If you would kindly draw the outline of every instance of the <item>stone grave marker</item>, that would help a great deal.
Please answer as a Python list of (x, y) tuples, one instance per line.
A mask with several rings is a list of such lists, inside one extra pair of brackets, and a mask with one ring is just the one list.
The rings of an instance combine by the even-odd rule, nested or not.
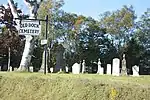
[(111, 64), (107, 64), (107, 75), (111, 75)]
[(69, 71), (69, 69), (67, 65), (65, 68), (66, 73), (70, 72)]
[(72, 73), (75, 74), (79, 74), (80, 72), (80, 64), (76, 63), (72, 66)]
[(97, 74), (100, 74), (101, 66), (101, 62), (99, 57), (98, 62), (98, 67)]
[(126, 64), (125, 54), (123, 54), (122, 66), (121, 70), (121, 74), (122, 76), (126, 76), (127, 75), (127, 71)]
[(104, 69), (101, 65), (101, 62), (99, 57), (98, 62), (98, 67), (97, 74), (103, 75), (104, 73)]
[(9, 71), (12, 72), (13, 70), (12, 66), (11, 65)]
[(14, 68), (14, 71), (17, 71), (18, 68)]
[(52, 72), (53, 74), (54, 69), (52, 66), (50, 69), (51, 74)]
[(113, 61), (112, 74), (114, 76), (119, 76), (120, 74), (120, 60), (118, 58), (114, 58)]
[(133, 75), (134, 76), (139, 76), (139, 66), (136, 65), (132, 67)]
[(29, 72), (33, 72), (33, 66), (29, 66)]
[(60, 68), (61, 70), (64, 66), (64, 61), (63, 56), (65, 49), (63, 46), (64, 45), (59, 44), (56, 48), (56, 63), (55, 70), (56, 72), (60, 71)]
[(82, 73), (85, 73), (85, 60), (83, 60), (82, 67)]

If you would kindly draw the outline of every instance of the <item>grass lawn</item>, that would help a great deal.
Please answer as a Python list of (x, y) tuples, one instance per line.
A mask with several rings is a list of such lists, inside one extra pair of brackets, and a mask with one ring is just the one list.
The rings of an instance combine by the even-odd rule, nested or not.
[(41, 73), (21, 73), (17, 72), (7, 73), (2, 73), (1, 71), (0, 76), (0, 100), (150, 100), (150, 76), (146, 76), (134, 77), (130, 76), (124, 77), (116, 77), (104, 75), (88, 74), (81, 74), (77, 75), (69, 74), (49, 74), (45, 75)]

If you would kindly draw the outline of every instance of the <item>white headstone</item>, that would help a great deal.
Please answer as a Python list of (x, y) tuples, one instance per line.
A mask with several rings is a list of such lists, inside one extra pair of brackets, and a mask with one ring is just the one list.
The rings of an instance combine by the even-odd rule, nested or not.
[(100, 74), (101, 70), (100, 72), (101, 68), (101, 62), (99, 58), (98, 61), (98, 67), (97, 74)]
[(10, 66), (10, 72), (12, 72), (12, 66)]
[(75, 74), (79, 74), (80, 72), (80, 64), (76, 63), (72, 66), (72, 73)]
[(69, 71), (69, 69), (67, 65), (65, 68), (66, 69), (66, 73), (70, 72)]
[(50, 71), (52, 74), (53, 72), (53, 68), (51, 66)]
[(139, 76), (139, 66), (136, 65), (132, 67), (133, 75), (134, 76)]
[(17, 71), (18, 68), (14, 68), (14, 71)]
[(113, 61), (112, 74), (114, 76), (119, 76), (120, 74), (120, 60), (118, 58), (114, 58)]
[(83, 60), (82, 67), (82, 73), (86, 72), (85, 71), (85, 60)]
[(29, 69), (30, 72), (33, 72), (33, 66), (30, 66)]
[(107, 75), (111, 75), (111, 64), (107, 64)]
[(104, 73), (104, 68), (102, 66), (100, 69), (100, 73), (98, 74), (103, 75)]
[(62, 72), (62, 68), (61, 67), (59, 72)]

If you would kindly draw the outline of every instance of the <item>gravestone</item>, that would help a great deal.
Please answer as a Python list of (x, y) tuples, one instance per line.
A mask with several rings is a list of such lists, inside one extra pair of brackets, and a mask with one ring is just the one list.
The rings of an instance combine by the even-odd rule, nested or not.
[(55, 72), (61, 71), (59, 70), (62, 69), (64, 65), (64, 61), (63, 56), (65, 48), (60, 44), (56, 47), (56, 61)]
[(51, 73), (53, 73), (53, 69), (55, 68), (51, 67), (50, 70)]
[(29, 72), (33, 72), (33, 66), (29, 66)]
[(121, 74), (122, 76), (126, 76), (127, 75), (127, 71), (126, 64), (125, 54), (123, 54), (122, 66), (121, 70)]
[(14, 71), (17, 71), (18, 68), (14, 68)]
[(12, 72), (13, 70), (12, 66), (11, 65), (9, 71)]
[(139, 76), (139, 66), (136, 65), (132, 67), (133, 75), (134, 76)]
[(62, 68), (61, 67), (59, 72), (62, 72)]
[(99, 57), (98, 62), (98, 67), (97, 74), (99, 74), (103, 75), (104, 73), (104, 69), (105, 68), (101, 67), (101, 62)]
[(113, 61), (112, 74), (114, 76), (119, 76), (120, 74), (120, 60), (118, 58), (114, 58)]
[(102, 66), (100, 69), (100, 73), (98, 74), (103, 75), (104, 73), (104, 68)]
[(85, 60), (83, 60), (82, 67), (82, 73), (85, 73)]
[(0, 67), (0, 72), (1, 70), (1, 65)]
[(107, 75), (111, 75), (111, 64), (107, 64)]
[(65, 68), (66, 73), (70, 72), (69, 71), (69, 69), (67, 65)]
[(98, 62), (98, 67), (97, 74), (100, 74), (101, 66), (101, 62), (99, 57)]
[(72, 66), (72, 73), (75, 74), (79, 74), (80, 72), (80, 64), (76, 63)]

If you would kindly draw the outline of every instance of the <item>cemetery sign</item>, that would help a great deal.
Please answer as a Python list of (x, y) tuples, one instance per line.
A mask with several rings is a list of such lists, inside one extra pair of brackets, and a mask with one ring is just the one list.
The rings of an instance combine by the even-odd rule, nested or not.
[(21, 20), (20, 22), (19, 31), (19, 35), (39, 35), (41, 31), (41, 27), (40, 22), (39, 20)]

